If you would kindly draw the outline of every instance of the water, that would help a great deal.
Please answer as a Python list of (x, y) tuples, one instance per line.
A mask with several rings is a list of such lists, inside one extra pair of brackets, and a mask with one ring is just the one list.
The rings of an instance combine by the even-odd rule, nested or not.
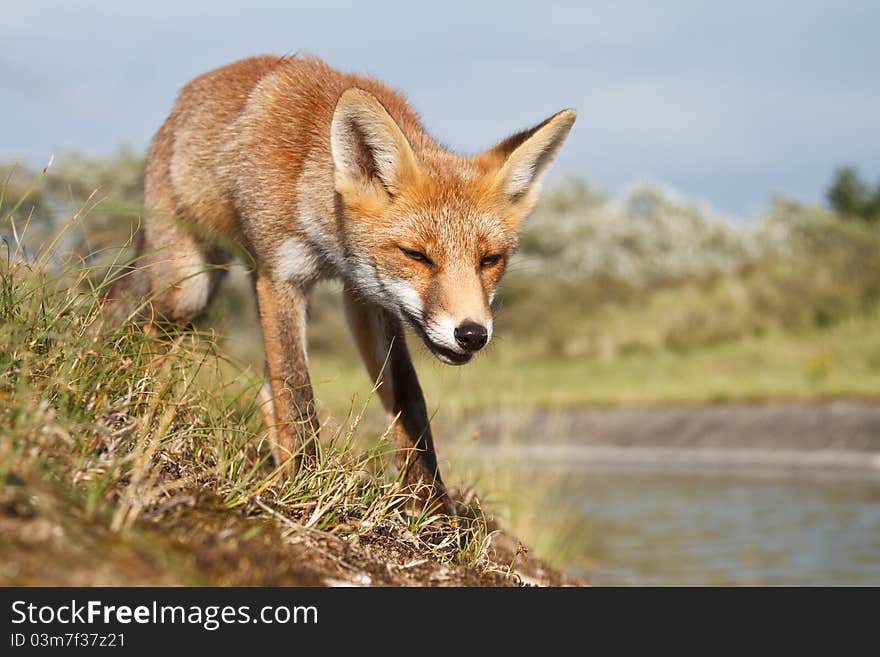
[(816, 479), (801, 474), (796, 478), (780, 477), (708, 476), (638, 471), (602, 471), (541, 466), (529, 473), (539, 488), (552, 491), (557, 503), (553, 505), (554, 522), (573, 528), (570, 563), (561, 565), (585, 575), (596, 585), (880, 585), (880, 486), (876, 481), (854, 478)]

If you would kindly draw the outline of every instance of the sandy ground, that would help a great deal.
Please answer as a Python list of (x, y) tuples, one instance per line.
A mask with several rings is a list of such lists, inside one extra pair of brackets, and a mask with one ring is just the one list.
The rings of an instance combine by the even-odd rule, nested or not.
[(530, 460), (587, 465), (643, 465), (647, 467), (708, 467), (830, 469), (845, 471), (880, 474), (880, 404), (857, 401), (832, 401), (664, 407), (660, 408), (582, 409), (559, 411), (542, 411), (528, 414), (486, 413), (470, 418), (464, 432), (476, 437), (474, 452), (497, 452), (500, 445), (514, 445), (518, 454)]

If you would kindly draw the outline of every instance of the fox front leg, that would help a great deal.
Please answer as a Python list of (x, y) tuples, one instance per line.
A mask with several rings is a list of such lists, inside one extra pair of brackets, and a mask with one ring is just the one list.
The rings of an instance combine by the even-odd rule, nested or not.
[(403, 328), (399, 320), (381, 307), (358, 298), (357, 293), (346, 289), (344, 295), (346, 316), (355, 342), (372, 380), (379, 384), (378, 393), (384, 407), (393, 419), (392, 429), (398, 449), (397, 456), (398, 464), (404, 471), (404, 482), (428, 506), (439, 504), (445, 513), (454, 514), (454, 508), (448, 496), (439, 471), (425, 401), (406, 344)]
[(303, 457), (313, 458), (319, 429), (307, 363), (306, 348), (307, 291), (288, 283), (272, 281), (267, 275), (258, 274), (256, 281), (257, 300), (264, 341), (268, 388), (266, 398), (271, 397), (271, 402), (264, 403), (264, 418), (275, 421), (268, 425), (269, 435), (274, 439), (273, 451), (279, 464), (289, 460), (295, 468), (300, 467)]

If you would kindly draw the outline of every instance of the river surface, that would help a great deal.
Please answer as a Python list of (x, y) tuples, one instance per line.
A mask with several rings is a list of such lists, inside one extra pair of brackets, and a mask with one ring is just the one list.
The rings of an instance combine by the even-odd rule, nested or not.
[(584, 409), (484, 413), (473, 416), (460, 435), (479, 436), (468, 448), (468, 457), (499, 476), (513, 479), (513, 494), (527, 494), (525, 507), (538, 507), (538, 512), (521, 519), (531, 541), (555, 563), (600, 585), (880, 585), (880, 403), (852, 400), (636, 408)]
[(597, 585), (880, 585), (880, 486), (876, 477), (787, 475), (746, 476), (715, 471), (710, 475), (620, 469), (547, 466), (529, 468), (534, 484), (557, 500), (548, 510), (555, 526), (570, 527), (569, 564), (559, 564), (587, 577)]

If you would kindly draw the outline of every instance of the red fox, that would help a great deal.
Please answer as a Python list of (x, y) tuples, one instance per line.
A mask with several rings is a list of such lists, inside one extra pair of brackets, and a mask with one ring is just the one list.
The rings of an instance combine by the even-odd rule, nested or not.
[(337, 72), (317, 58), (260, 56), (239, 61), (197, 77), (182, 90), (171, 113), (153, 139), (148, 156), (145, 183), (146, 218), (139, 248), (145, 267), (120, 280), (109, 297), (149, 295), (151, 313), (174, 322), (188, 322), (205, 310), (221, 277), (229, 245), (245, 251), (255, 264), (254, 281), (265, 348), (264, 420), (272, 436), (276, 458), (296, 463), (313, 452), (318, 428), (307, 362), (305, 321), (310, 288), (321, 278), (342, 279), (346, 317), (370, 377), (380, 382), (378, 394), (390, 415), (406, 483), (428, 500), (452, 509), (439, 473), (426, 406), (403, 335), (408, 326), (440, 361), (461, 366), (493, 338), (491, 304), (507, 262), (516, 247), (519, 226), (536, 203), (540, 182), (575, 121), (576, 113), (569, 108), (471, 158), (451, 153), (431, 138), (403, 97), (374, 79)]

